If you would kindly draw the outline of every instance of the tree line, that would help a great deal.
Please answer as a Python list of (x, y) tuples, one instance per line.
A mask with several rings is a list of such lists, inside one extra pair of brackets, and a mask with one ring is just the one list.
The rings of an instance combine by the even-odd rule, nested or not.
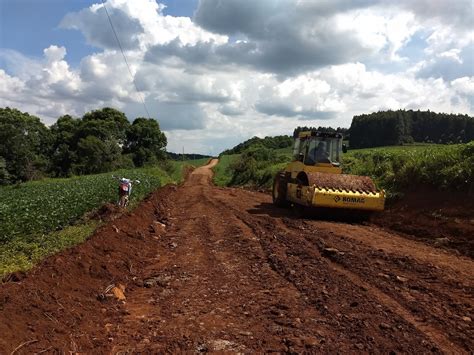
[(334, 132), (343, 134), (344, 140), (348, 140), (351, 148), (365, 148), (382, 146), (399, 145), (414, 143), (432, 143), (443, 144), (466, 143), (474, 140), (474, 118), (465, 114), (455, 114), (437, 113), (428, 111), (399, 110), (395, 111), (390, 110), (354, 116), (350, 128), (323, 126), (316, 127), (298, 126), (293, 131), (293, 136), (284, 135), (263, 138), (253, 137), (233, 147), (222, 152), (223, 155), (236, 154), (241, 154), (250, 148), (259, 146), (271, 149), (287, 148), (293, 146), (293, 138), (298, 137), (299, 132), (315, 130), (325, 132)]
[(277, 149), (289, 147), (293, 145), (293, 139), (289, 136), (285, 135), (276, 136), (272, 137), (268, 136), (264, 138), (253, 137), (237, 145), (231, 149), (226, 150), (221, 153), (221, 155), (225, 155), (238, 154), (242, 153), (250, 147), (261, 146), (267, 148), (273, 149)]
[(40, 178), (45, 176), (58, 177), (106, 172), (121, 168), (133, 168), (155, 163), (165, 159), (167, 139), (156, 120), (138, 117), (131, 124), (124, 113), (112, 108), (105, 108), (88, 112), (81, 118), (75, 118), (69, 115), (62, 116), (50, 127), (45, 126), (39, 118), (13, 108), (0, 108), (0, 184), (16, 183)]
[(340, 127), (334, 128), (329, 126), (325, 127), (321, 126), (317, 127), (299, 126), (293, 130), (293, 138), (297, 138), (300, 132), (309, 131), (314, 131), (314, 130), (322, 132), (337, 133), (341, 133), (345, 139), (349, 139), (350, 135), (349, 129)]
[(177, 153), (167, 152), (167, 157), (172, 160), (176, 161), (183, 160), (195, 160), (207, 158), (211, 158), (211, 156), (210, 155), (196, 154), (189, 153), (183, 154)]
[(400, 145), (408, 143), (420, 142), (446, 144), (459, 143), (466, 143), (474, 140), (474, 118), (467, 115), (457, 114), (436, 113), (429, 111), (398, 110), (394, 111), (389, 110), (355, 116), (354, 117), (349, 131), (350, 135), (350, 144), (351, 148), (362, 148), (393, 145)]
[(293, 130), (293, 136), (285, 135), (274, 136), (272, 137), (268, 136), (263, 138), (253, 137), (233, 147), (222, 152), (221, 155), (240, 154), (251, 148), (260, 146), (264, 148), (273, 149), (278, 149), (291, 147), (293, 146), (294, 138), (298, 137), (299, 132), (306, 131), (316, 130), (326, 132), (333, 132), (342, 133), (346, 140), (350, 136), (347, 128), (336, 127), (338, 128), (328, 127), (317, 127), (299, 126)]

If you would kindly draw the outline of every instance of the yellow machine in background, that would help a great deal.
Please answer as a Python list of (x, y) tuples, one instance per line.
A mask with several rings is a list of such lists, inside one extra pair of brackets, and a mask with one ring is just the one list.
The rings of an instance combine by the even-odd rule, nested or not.
[(377, 190), (371, 177), (343, 174), (339, 164), (343, 150), (342, 135), (338, 133), (327, 133), (315, 131), (300, 132), (295, 140), (294, 151), (294, 161), (288, 164), (284, 171), (275, 176), (273, 187), (273, 201), (276, 205), (284, 206), (292, 202), (303, 206), (314, 207), (346, 209), (372, 211), (380, 211), (384, 209), (385, 197), (384, 191)]

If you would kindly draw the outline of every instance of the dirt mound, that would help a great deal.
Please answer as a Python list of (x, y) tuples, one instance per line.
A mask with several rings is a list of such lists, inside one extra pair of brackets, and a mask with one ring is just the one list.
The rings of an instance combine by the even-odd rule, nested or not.
[(98, 221), (108, 222), (113, 220), (117, 218), (123, 211), (117, 205), (110, 203), (108, 203), (103, 205), (99, 208), (91, 213), (86, 215), (85, 218), (87, 219), (100, 220)]
[[(176, 187), (170, 186), (161, 189), (139, 205), (136, 211), (122, 216), (105, 226), (98, 229), (90, 239), (83, 244), (48, 258), (25, 275), (15, 275), (6, 278), (0, 290), (0, 353), (9, 353), (18, 345), (29, 340), (37, 340), (28, 346), (28, 352), (47, 350), (60, 352), (64, 350), (91, 352), (98, 347), (104, 349), (108, 347), (107, 340), (103, 335), (106, 323), (115, 324), (124, 312), (123, 304), (110, 297), (100, 298), (118, 284), (127, 285), (127, 291), (134, 288), (134, 280), (145, 265), (146, 257), (152, 255), (157, 242), (148, 232), (152, 229), (158, 232), (163, 228), (161, 223), (155, 223), (158, 215), (160, 220), (166, 222), (166, 196)], [(103, 218), (114, 214), (115, 208), (106, 205), (99, 215)]]
[(409, 238), (419, 240), (443, 248), (451, 249), (474, 259), (474, 200), (467, 198), (465, 194), (452, 192), (443, 192), (425, 188), (421, 188), (416, 191), (409, 192), (401, 199), (386, 207), (386, 211), (373, 217), (372, 221), (381, 226), (404, 233)]
[(321, 188), (332, 189), (340, 189), (350, 191), (356, 191), (371, 192), (376, 193), (377, 191), (376, 187), (370, 177), (359, 176), (344, 174), (339, 174), (319, 173), (308, 173), (309, 182), (309, 186), (314, 185)]
[(187, 165), (183, 167), (183, 179), (186, 181), (195, 169), (195, 167), (190, 165)]

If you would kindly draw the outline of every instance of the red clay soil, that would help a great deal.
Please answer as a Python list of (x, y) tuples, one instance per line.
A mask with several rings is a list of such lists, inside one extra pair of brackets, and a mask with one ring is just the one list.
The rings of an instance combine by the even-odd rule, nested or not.
[[(470, 259), (376, 226), (297, 218), (290, 210), (273, 207), (269, 195), (240, 189), (218, 188), (211, 185), (211, 171), (208, 166), (196, 169), (181, 187), (167, 186), (155, 192), (133, 212), (114, 220), (100, 229), (84, 244), (49, 258), (24, 276), (0, 285), (0, 354), (41, 352), (112, 353), (202, 352), (209, 351), (229, 352), (406, 353), (468, 353), (474, 349), (474, 262)], [(125, 287), (125, 301), (111, 295), (113, 285)]]
[(373, 222), (388, 229), (404, 233), (407, 238), (424, 241), (438, 247), (449, 249), (464, 255), (474, 258), (474, 196), (460, 193), (435, 191), (431, 189), (421, 189), (408, 193), (400, 200), (388, 206), (385, 212), (372, 218)]

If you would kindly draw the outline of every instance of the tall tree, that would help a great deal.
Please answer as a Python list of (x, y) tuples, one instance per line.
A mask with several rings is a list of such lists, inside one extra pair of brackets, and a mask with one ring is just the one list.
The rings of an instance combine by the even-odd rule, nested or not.
[(10, 181), (10, 176), (7, 170), (5, 158), (0, 157), (0, 185), (5, 185), (9, 183)]
[[(82, 119), (76, 136), (77, 140), (77, 161), (73, 172), (82, 174), (87, 173), (109, 171), (114, 168), (119, 167), (122, 160), (121, 152), (126, 140), (127, 132), (130, 127), (130, 123), (124, 113), (112, 108), (107, 107), (102, 109), (89, 112), (84, 115)], [(91, 160), (89, 155), (94, 156), (98, 159), (95, 163)], [(90, 164), (90, 168), (85, 165)]]
[(72, 167), (77, 161), (77, 147), (79, 132), (81, 121), (80, 119), (76, 119), (67, 114), (59, 118), (55, 124), (50, 128), (53, 135), (52, 163), (52, 173), (57, 176), (69, 176), (72, 172)]
[(11, 181), (25, 181), (38, 178), (44, 175), (48, 168), (49, 162), (48, 158), (51, 148), (51, 134), (48, 128), (41, 122), (39, 118), (7, 107), (8, 108), (0, 108), (0, 156), (5, 160), (5, 167)]
[(124, 153), (131, 153), (135, 166), (141, 166), (161, 160), (165, 158), (165, 154), (164, 149), (168, 143), (165, 134), (160, 129), (159, 123), (155, 119), (137, 118), (129, 128), (127, 132), (127, 137), (125, 145)]
[(107, 107), (102, 109), (89, 112), (84, 115), (82, 119), (81, 130), (81, 137), (86, 137), (90, 135), (103, 139), (108, 139), (113, 138), (122, 145), (126, 138), (126, 133), (130, 125), (130, 123), (124, 113), (112, 108)]
[(110, 140), (104, 141), (94, 136), (87, 136), (86, 138), (82, 138), (78, 141), (77, 150), (77, 161), (73, 167), (73, 171), (79, 174), (89, 174), (106, 172), (116, 169), (120, 160), (121, 152), (120, 147), (114, 142)]

